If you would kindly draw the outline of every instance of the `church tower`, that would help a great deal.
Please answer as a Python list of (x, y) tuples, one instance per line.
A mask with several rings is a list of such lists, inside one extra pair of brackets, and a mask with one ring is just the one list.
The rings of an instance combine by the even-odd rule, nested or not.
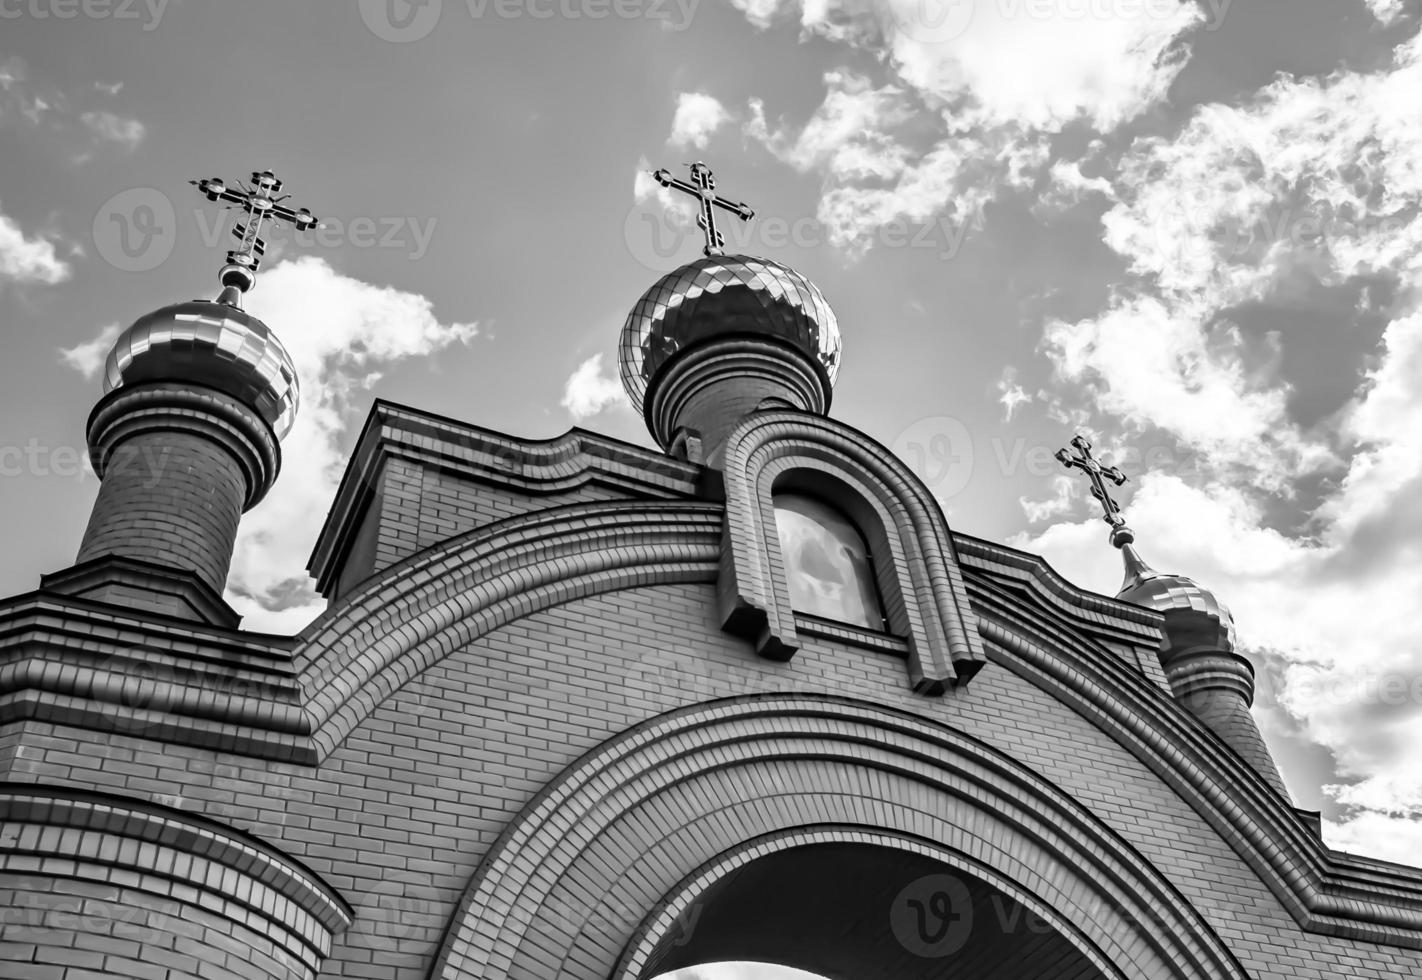
[(241, 308), (241, 297), (254, 286), (264, 244), (258, 233), (264, 220), (287, 220), (302, 228), (315, 226), (315, 217), (280, 205), (281, 182), (269, 172), (254, 172), (250, 189), (230, 190), (218, 179), (195, 182), (210, 199), (246, 211), (246, 222), (233, 230), (241, 242), (221, 272), (222, 291), (216, 299), (175, 303), (141, 317), (118, 337), (106, 359), (102, 398), (89, 416), (87, 436), (93, 466), (102, 481), (74, 567), (45, 579), (49, 589), (217, 625), (235, 626), (238, 617), (222, 599), (241, 514), (257, 504), (274, 485), (280, 466), (280, 441), (295, 420), (299, 397), (297, 373), (289, 355), (269, 326)]
[(1127, 479), (1119, 469), (1100, 465), (1093, 456), (1090, 443), (1079, 435), (1071, 441), (1077, 455), (1061, 449), (1056, 456), (1067, 468), (1081, 469), (1090, 479), (1092, 494), (1104, 508), (1104, 520), (1111, 525), (1110, 543), (1122, 552), (1126, 577), (1116, 598), (1160, 612), (1163, 618), (1159, 659), (1174, 697), (1234, 751), (1285, 800), (1290, 797), (1273, 759), (1251, 713), (1254, 694), (1254, 670), (1249, 661), (1236, 651), (1234, 622), (1230, 611), (1215, 595), (1184, 576), (1157, 572), (1144, 562), (1134, 546), (1135, 535), (1122, 518), (1106, 482), (1121, 486)]

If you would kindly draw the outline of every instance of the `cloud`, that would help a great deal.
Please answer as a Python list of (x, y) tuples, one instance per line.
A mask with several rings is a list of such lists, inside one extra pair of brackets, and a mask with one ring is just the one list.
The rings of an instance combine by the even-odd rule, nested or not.
[(1004, 406), (1004, 422), (1011, 421), (1017, 408), (1032, 401), (1032, 396), (1025, 391), (1016, 381), (1018, 371), (1013, 367), (1007, 366), (996, 384), (999, 395), (998, 402)]
[(125, 149), (131, 151), (141, 143), (146, 133), (146, 127), (136, 119), (122, 117), (107, 111), (89, 111), (81, 114), (80, 120), (99, 140), (118, 144)]
[(579, 422), (596, 415), (623, 400), (625, 396), (623, 388), (619, 380), (603, 373), (601, 353), (583, 361), (566, 381), (561, 405)]
[(682, 150), (688, 148), (705, 149), (712, 135), (732, 118), (718, 100), (708, 94), (682, 92), (679, 96), (668, 145)]
[(71, 267), (59, 257), (52, 242), (43, 238), (28, 238), (16, 222), (0, 212), (0, 282), (55, 284), (68, 279), (71, 273)]
[(103, 93), (109, 96), (115, 96), (121, 92), (124, 86), (124, 82), (106, 83), (97, 80), (94, 84), (95, 90)]
[(1055, 131), (1080, 118), (1102, 131), (1118, 126), (1162, 100), (1189, 54), (1181, 40), (1202, 26), (1219, 27), (1231, 0), (1210, 2), (1213, 21), (1201, 6), (1188, 0), (1148, 0), (1142, 3), (1044, 3), (1022, 0), (975, 3), (946, 0), (732, 0), (758, 28), (798, 13), (803, 33), (870, 50), (884, 58), (903, 83), (941, 102), (958, 102), (986, 123)]
[(1387, 27), (1401, 20), (1406, 12), (1405, 0), (1363, 0), (1369, 10), (1381, 25)]
[[(1271, 666), (1274, 705), (1307, 741), (1330, 754), (1328, 839), (1338, 846), (1413, 863), (1422, 840), (1422, 777), (1414, 751), (1422, 741), (1422, 657), (1414, 614), (1422, 587), (1422, 185), (1422, 132), (1415, 126), (1415, 93), (1422, 89), (1422, 36), (1399, 45), (1391, 65), (1369, 73), (1341, 71), (1325, 79), (1281, 78), (1237, 105), (1202, 105), (1174, 136), (1137, 139), (1107, 174), (1116, 203), (1103, 216), (1104, 241), (1125, 259), (1130, 274), (1100, 314), (1073, 323), (1050, 321), (1041, 346), (1057, 366), (1055, 399), (1075, 400), (1105, 429), (1159, 441), (1192, 466), (1155, 466), (1141, 478), (1127, 514), (1146, 558), (1159, 569), (1184, 572), (1221, 596), (1233, 609), (1242, 647)], [(1281, 376), (1282, 356), (1311, 343), (1284, 326), (1263, 331), (1241, 327), (1241, 310), (1282, 302), (1310, 285), (1358, 294), (1329, 329), (1351, 337), (1357, 358)], [(1098, 520), (1054, 525), (1019, 541), (1086, 586), (1113, 592), (1121, 572)], [(1343, 406), (1307, 428), (1297, 422), (1297, 407), (1341, 374), (1359, 379)], [(1386, 323), (1377, 344), (1360, 333), (1365, 313)]]
[(104, 368), (107, 356), (119, 334), (125, 329), (124, 324), (116, 322), (103, 327), (97, 335), (70, 348), (60, 348), (61, 361), (90, 380), (97, 378)]

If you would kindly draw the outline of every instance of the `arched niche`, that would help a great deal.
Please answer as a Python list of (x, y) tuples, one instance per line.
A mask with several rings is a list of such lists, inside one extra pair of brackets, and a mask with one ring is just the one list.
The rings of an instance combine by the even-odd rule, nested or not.
[(971, 678), (986, 661), (953, 541), (940, 509), (919, 479), (886, 448), (847, 425), (809, 413), (767, 408), (747, 416), (728, 436), (723, 466), (726, 514), (718, 592), (723, 629), (750, 639), (761, 656), (788, 660), (800, 646), (775, 523), (773, 496), (777, 490), (799, 490), (816, 496), (852, 517), (866, 537), (874, 560), (889, 629), (907, 642), (909, 685), (919, 693), (938, 694)]

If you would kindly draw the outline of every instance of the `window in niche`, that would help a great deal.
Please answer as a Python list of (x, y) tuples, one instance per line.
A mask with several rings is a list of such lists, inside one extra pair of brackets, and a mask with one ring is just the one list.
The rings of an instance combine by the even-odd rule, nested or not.
[(867, 545), (858, 528), (841, 512), (813, 497), (795, 493), (777, 493), (773, 499), (777, 529), (793, 608), (799, 612), (879, 631), (884, 629), (885, 621)]

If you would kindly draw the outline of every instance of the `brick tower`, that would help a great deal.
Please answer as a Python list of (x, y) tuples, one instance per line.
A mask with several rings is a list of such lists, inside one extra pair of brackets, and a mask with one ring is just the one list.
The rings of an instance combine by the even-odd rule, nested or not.
[(87, 436), (92, 464), (102, 483), (73, 568), (45, 579), (52, 590), (212, 624), (235, 625), (238, 617), (222, 599), (241, 514), (258, 503), (272, 487), (280, 468), (280, 441), (295, 419), (300, 394), (296, 371), (288, 353), (267, 325), (241, 308), (241, 297), (254, 286), (264, 244), (258, 234), (263, 220), (286, 219), (305, 227), (316, 221), (308, 212), (285, 209), (272, 199), (282, 185), (270, 172), (254, 172), (250, 189), (230, 190), (218, 180), (195, 181), (209, 198), (247, 211), (247, 223), (235, 229), (242, 246), (228, 253), (219, 298), (172, 304), (141, 317), (118, 337), (107, 357), (103, 382), (105, 393), (89, 417)]

